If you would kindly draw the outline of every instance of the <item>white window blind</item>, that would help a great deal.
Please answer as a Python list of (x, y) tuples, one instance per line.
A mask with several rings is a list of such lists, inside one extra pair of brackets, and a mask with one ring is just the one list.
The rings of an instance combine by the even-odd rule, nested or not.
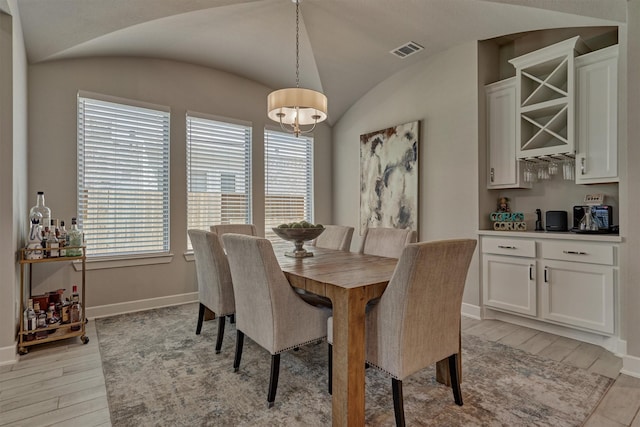
[(313, 138), (309, 136), (302, 136), (296, 137), (292, 134), (269, 130), (265, 130), (265, 236), (269, 239), (279, 239), (271, 229), (283, 223), (295, 222), (305, 220), (313, 223)]
[[(209, 231), (211, 225), (241, 223), (239, 224), (251, 223), (251, 125), (239, 124), (199, 117), (189, 113), (187, 117), (187, 175), (188, 197), (187, 215), (188, 229), (199, 229)], [(188, 250), (192, 249), (191, 242), (187, 236)]]
[(94, 257), (169, 252), (169, 112), (125, 104), (78, 96), (78, 222), (84, 233), (88, 256)]

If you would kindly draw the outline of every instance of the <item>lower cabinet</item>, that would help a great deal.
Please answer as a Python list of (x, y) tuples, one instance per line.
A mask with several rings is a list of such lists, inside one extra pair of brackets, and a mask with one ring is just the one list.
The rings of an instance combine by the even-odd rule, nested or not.
[(483, 286), (484, 305), (525, 315), (537, 316), (535, 269), (536, 263), (534, 259), (511, 256), (501, 256), (486, 254), (483, 258)]
[(481, 236), (483, 305), (488, 308), (524, 316), (538, 320), (612, 336), (615, 332), (615, 292), (617, 276), (616, 243), (575, 240), (546, 240), (542, 237), (528, 239), (487, 236)]

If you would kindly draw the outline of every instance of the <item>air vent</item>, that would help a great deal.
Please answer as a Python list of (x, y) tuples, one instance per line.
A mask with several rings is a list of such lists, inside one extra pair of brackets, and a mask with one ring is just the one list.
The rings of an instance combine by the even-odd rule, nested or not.
[(422, 46), (412, 41), (404, 44), (397, 48), (389, 51), (394, 55), (402, 59), (414, 54), (424, 49)]

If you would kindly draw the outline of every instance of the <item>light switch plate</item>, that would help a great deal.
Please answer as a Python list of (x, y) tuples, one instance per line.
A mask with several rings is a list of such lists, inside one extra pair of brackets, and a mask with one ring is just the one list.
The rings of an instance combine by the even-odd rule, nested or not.
[(591, 206), (593, 206), (602, 205), (604, 201), (604, 194), (599, 193), (601, 194), (591, 194), (585, 195), (584, 200), (585, 204)]

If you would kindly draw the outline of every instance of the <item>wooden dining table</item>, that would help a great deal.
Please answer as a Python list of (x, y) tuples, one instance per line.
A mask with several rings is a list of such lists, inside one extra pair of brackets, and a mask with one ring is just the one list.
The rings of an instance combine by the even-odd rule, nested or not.
[[(333, 426), (364, 426), (365, 422), (365, 308), (368, 302), (382, 295), (391, 278), (397, 263), (397, 259), (313, 247), (309, 249), (315, 256), (303, 258), (294, 258), (283, 255), (285, 251), (290, 250), (291, 242), (286, 245), (274, 244), (274, 250), (282, 270), (292, 286), (332, 299), (333, 309), (333, 363), (332, 422)], [(450, 385), (448, 362), (445, 358), (436, 365), (437, 381)]]

